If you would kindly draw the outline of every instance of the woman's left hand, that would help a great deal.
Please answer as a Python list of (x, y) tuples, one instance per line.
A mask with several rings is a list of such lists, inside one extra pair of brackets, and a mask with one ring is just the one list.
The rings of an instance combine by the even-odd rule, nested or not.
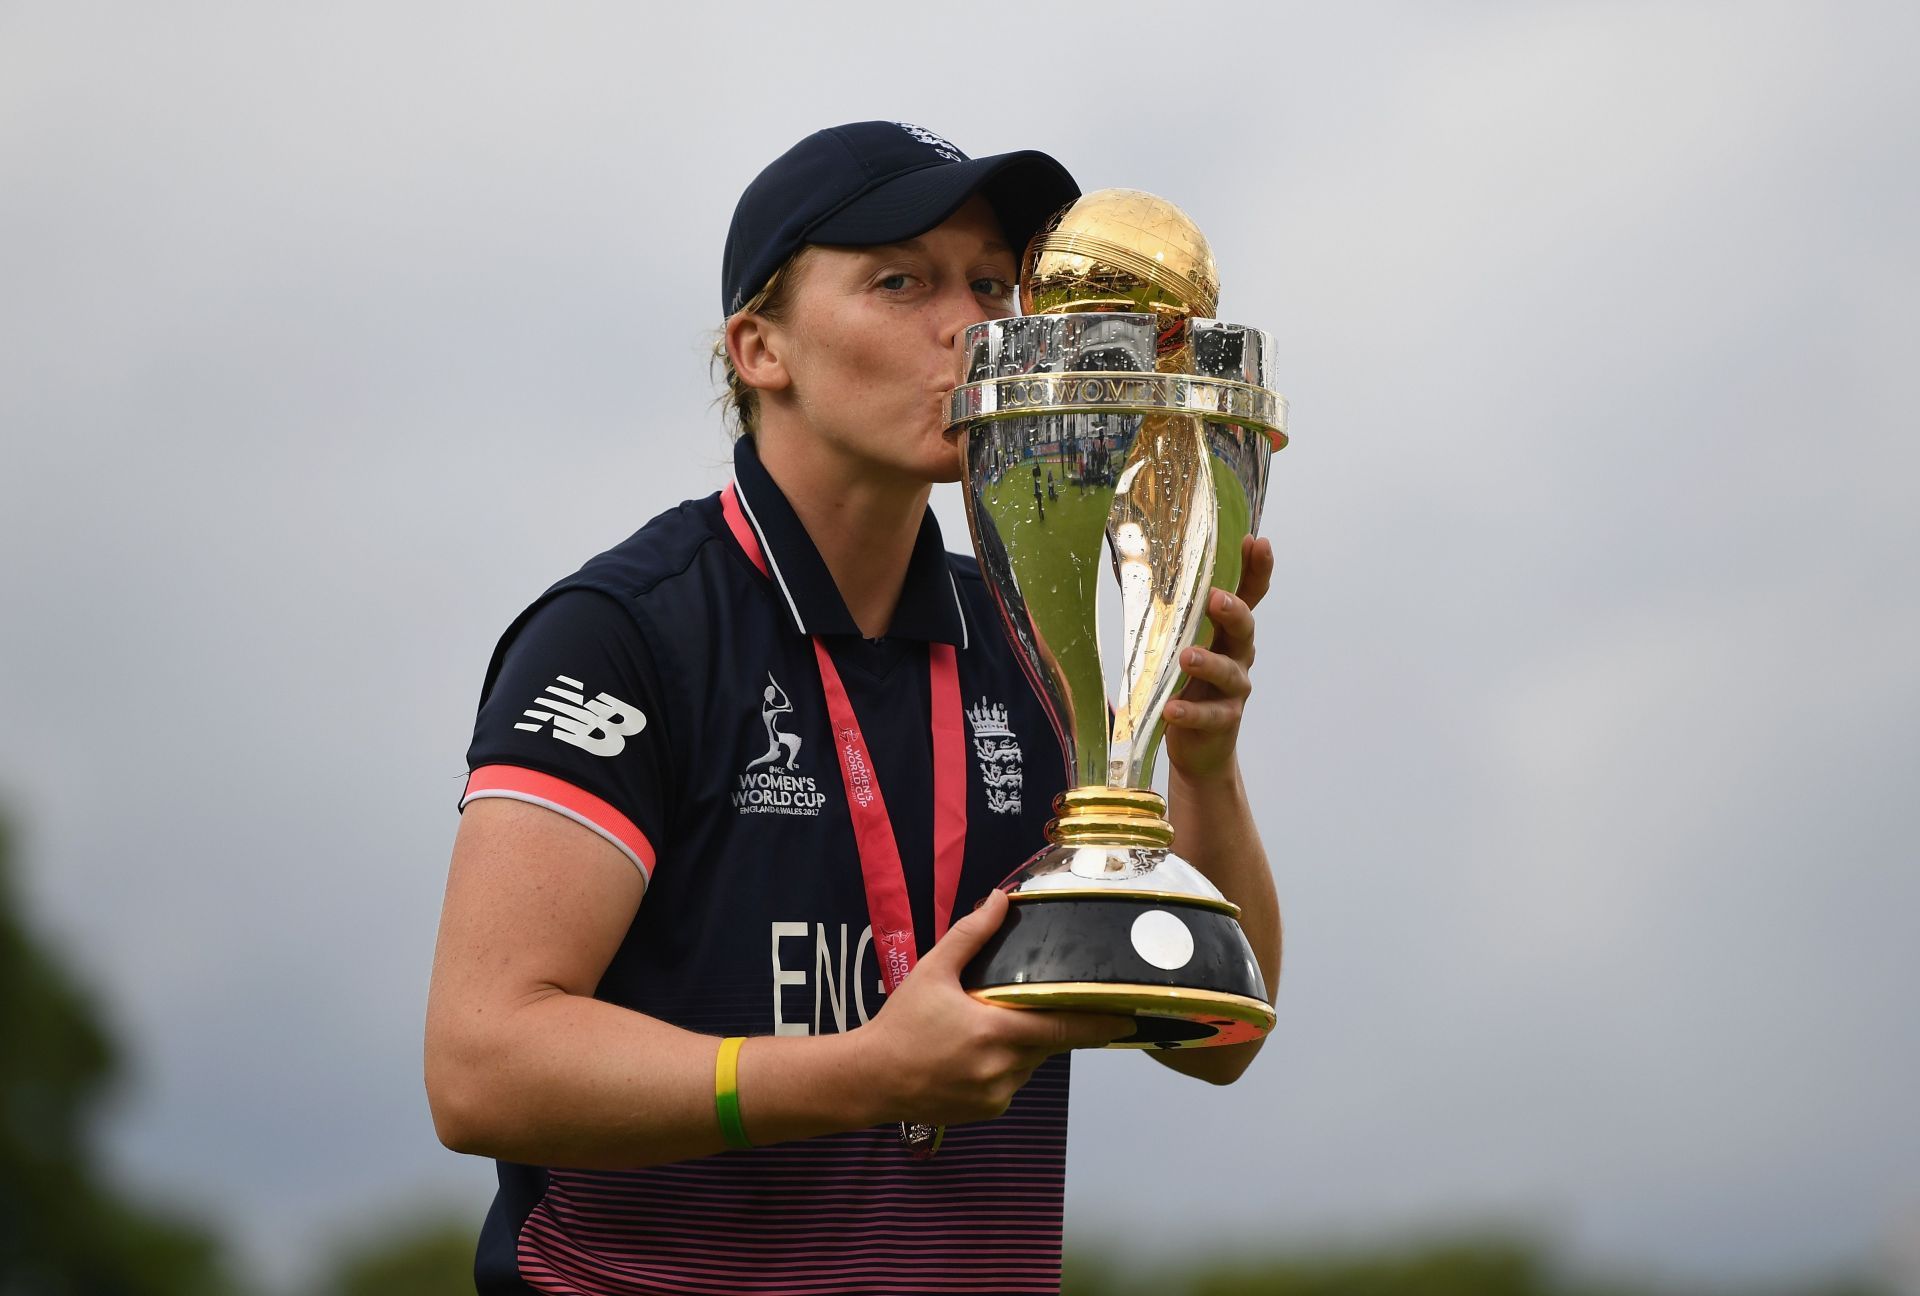
[(1207, 613), (1215, 628), (1211, 649), (1191, 646), (1181, 654), (1181, 667), (1189, 677), (1188, 685), (1166, 705), (1165, 749), (1176, 773), (1190, 782), (1206, 782), (1230, 773), (1234, 767), (1238, 732), (1251, 686), (1249, 673), (1255, 659), (1253, 609), (1267, 593), (1274, 564), (1271, 541), (1247, 536), (1242, 542), (1242, 576), (1235, 594), (1217, 588), (1210, 591)]

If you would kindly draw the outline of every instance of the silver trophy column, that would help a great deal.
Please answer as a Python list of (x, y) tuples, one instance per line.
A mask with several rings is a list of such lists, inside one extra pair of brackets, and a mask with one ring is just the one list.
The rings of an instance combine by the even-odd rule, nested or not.
[[(1015, 649), (1052, 717), (1066, 755), (1070, 790), (1057, 799), (1048, 844), (1003, 883), (1014, 903), (1003, 928), (963, 973), (963, 984), (980, 999), (1012, 1005), (1124, 1012), (1140, 1018), (1140, 1029), (1121, 1044), (1167, 1048), (1236, 1042), (1264, 1035), (1274, 1020), (1263, 979), (1229, 900), (1174, 851), (1163, 800), (1150, 790), (1166, 701), (1182, 686), (1179, 652), (1210, 634), (1204, 615), (1208, 589), (1238, 584), (1242, 538), (1257, 531), (1272, 450), (1285, 443), (1285, 404), (1269, 384), (1271, 340), (1257, 330), (1209, 319), (1184, 319), (1171, 349), (1166, 319), (1150, 313), (1074, 312), (991, 321), (969, 329), (967, 381), (953, 392), (949, 420), (965, 429), (966, 506), (976, 550)], [(1117, 698), (1108, 699), (1097, 634), (1097, 588), (1104, 541), (1110, 544), (1119, 593), (1123, 643)]]

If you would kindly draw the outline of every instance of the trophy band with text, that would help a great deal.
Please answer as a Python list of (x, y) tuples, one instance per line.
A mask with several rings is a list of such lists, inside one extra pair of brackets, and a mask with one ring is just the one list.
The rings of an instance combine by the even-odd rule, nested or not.
[[(1057, 215), (1028, 248), (1021, 271), (1022, 315), (969, 328), (966, 381), (951, 394), (948, 421), (962, 430), (967, 514), (976, 552), (1016, 652), (1053, 720), (1067, 759), (1070, 788), (1056, 799), (1045, 846), (1002, 883), (1013, 903), (1002, 927), (961, 975), (975, 998), (1010, 1006), (1115, 1012), (1136, 1017), (1138, 1029), (1115, 1046), (1177, 1048), (1244, 1042), (1265, 1035), (1275, 1021), (1264, 980), (1231, 902), (1176, 852), (1163, 798), (1150, 789), (1166, 703), (1181, 686), (1180, 653), (1211, 634), (1204, 612), (1210, 587), (1237, 588), (1243, 538), (1258, 531), (1271, 452), (1286, 444), (1285, 403), (1270, 384), (1273, 343), (1264, 332), (1212, 318), (1219, 289), (1211, 251), (1195, 225), (1171, 203), (1137, 190), (1088, 193)], [(1120, 661), (1111, 700), (1099, 642), (1099, 580), (1105, 547), (1117, 578)]]

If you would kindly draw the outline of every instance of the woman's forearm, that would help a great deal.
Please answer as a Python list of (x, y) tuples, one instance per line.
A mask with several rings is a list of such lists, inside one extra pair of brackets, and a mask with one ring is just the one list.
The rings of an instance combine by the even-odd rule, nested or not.
[[(526, 1164), (604, 1169), (633, 1168), (706, 1156), (724, 1149), (715, 1103), (715, 1061), (721, 1041), (592, 997), (643, 896), (635, 870), (604, 838), (541, 806), (493, 798), (466, 810), (454, 851), (428, 1000), (425, 1060), (427, 1092), (437, 1133), (454, 1150)], [(1107, 1043), (1131, 1030), (1127, 1019), (1086, 1014), (1022, 1011), (978, 1003), (960, 986), (960, 971), (1005, 919), (1008, 901), (997, 891), (952, 927), (886, 1000), (872, 1020), (849, 1032), (814, 1036), (753, 1036), (738, 1056), (738, 1094), (744, 1133), (756, 1144), (782, 1142), (902, 1120), (957, 1124), (999, 1116), (1034, 1068), (1055, 1052)]]
[[(635, 1168), (712, 1154), (725, 1148), (714, 1111), (715, 1058), (720, 1041), (602, 1001), (557, 990), (497, 1012), (491, 1025), (429, 1031), (426, 1085), (441, 1140), (454, 1150), (518, 1163), (600, 1169)], [(851, 1034), (813, 1037), (755, 1037), (743, 1048), (738, 1065), (743, 1125), (755, 1143), (771, 1143), (865, 1127), (882, 1119), (860, 1045)]]
[[(1175, 850), (1204, 873), (1226, 897), (1240, 908), (1239, 921), (1258, 963), (1270, 1001), (1276, 993), (1282, 958), (1282, 924), (1273, 878), (1236, 762), (1223, 776), (1203, 782), (1186, 780), (1176, 768), (1169, 775), (1168, 817), (1175, 830)], [(1152, 1051), (1155, 1058), (1171, 1068), (1216, 1083), (1229, 1083), (1243, 1072), (1262, 1045), (1257, 1043), (1202, 1049)]]
[[(526, 1164), (603, 1169), (635, 1168), (709, 1155), (724, 1149), (715, 1103), (715, 1060), (721, 1041), (561, 987), (552, 976), (513, 972), (475, 898), (490, 891), (482, 851), (458, 852), (427, 1016), (426, 1083), (437, 1133), (454, 1150)], [(1057, 1052), (1106, 1044), (1132, 1030), (1126, 1017), (1010, 1009), (976, 1002), (960, 985), (960, 972), (1007, 916), (1008, 900), (998, 891), (950, 929), (888, 997), (872, 1020), (849, 1032), (805, 1037), (749, 1037), (738, 1054), (738, 1096), (744, 1133), (755, 1145), (782, 1142), (898, 1121), (957, 1124), (999, 1117), (1036, 1067)], [(532, 825), (564, 840), (574, 825), (553, 815)], [(524, 929), (537, 905), (509, 905)], [(528, 966), (553, 968), (567, 961), (549, 953)], [(578, 989), (595, 982), (575, 969), (566, 980)], [(564, 913), (592, 912), (569, 901)], [(623, 878), (610, 864), (603, 877)]]

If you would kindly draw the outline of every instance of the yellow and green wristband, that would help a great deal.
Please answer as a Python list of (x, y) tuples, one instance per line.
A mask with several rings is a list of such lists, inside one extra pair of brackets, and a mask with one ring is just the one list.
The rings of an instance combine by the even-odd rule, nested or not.
[(737, 1070), (739, 1053), (745, 1037), (728, 1037), (722, 1040), (716, 1059), (715, 1086), (715, 1104), (719, 1127), (723, 1140), (729, 1149), (747, 1149), (753, 1146), (745, 1133), (740, 1113)]

